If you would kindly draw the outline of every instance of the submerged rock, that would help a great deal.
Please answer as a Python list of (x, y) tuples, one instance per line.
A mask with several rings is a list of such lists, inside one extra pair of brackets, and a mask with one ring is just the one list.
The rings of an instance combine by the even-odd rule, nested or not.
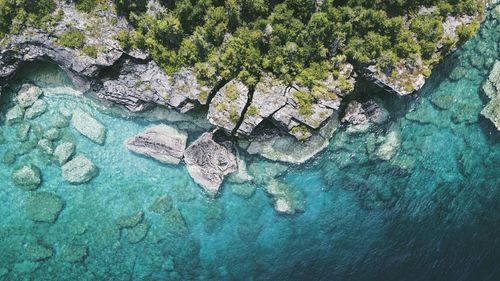
[(76, 130), (86, 137), (95, 142), (102, 145), (105, 141), (106, 135), (106, 130), (104, 126), (100, 122), (95, 119), (89, 114), (83, 111), (77, 110), (72, 115), (71, 123)]
[(339, 124), (337, 116), (333, 115), (329, 121), (319, 131), (306, 141), (299, 141), (292, 137), (291, 136), (273, 135), (252, 141), (247, 148), (247, 152), (250, 154), (258, 154), (270, 160), (286, 162), (296, 164), (301, 164), (311, 159), (327, 147), (332, 136), (337, 129)]
[(149, 156), (161, 162), (169, 164), (179, 164), (183, 156), (184, 151), (186, 147), (187, 138), (187, 134), (183, 133), (172, 127), (162, 124), (147, 129), (143, 132), (125, 141), (125, 146), (130, 150), (137, 153)]
[(28, 119), (33, 119), (42, 115), (47, 111), (47, 106), (46, 102), (40, 99), (38, 100), (36, 100), (33, 105), (26, 110), (25, 114), (25, 118)]
[(155, 200), (153, 204), (151, 205), (150, 210), (154, 212), (159, 214), (163, 214), (166, 213), (172, 209), (173, 204), (172, 199), (168, 194), (164, 194)]
[(23, 121), (18, 127), (16, 131), (16, 137), (17, 137), (19, 141), (23, 142), (27, 140), (29, 136), (29, 133), (31, 126), (29, 123), (24, 123)]
[(22, 121), (24, 114), (25, 111), (24, 110), (21, 106), (17, 105), (15, 105), (15, 106), (8, 110), (5, 116), (7, 122), (10, 123), (16, 123)]
[(18, 93), (15, 99), (18, 105), (24, 108), (26, 108), (32, 106), (42, 93), (41, 89), (36, 86), (29, 84), (24, 84)]
[(398, 133), (394, 131), (391, 131), (385, 138), (384, 142), (382, 143), (375, 153), (380, 159), (387, 161), (391, 159), (396, 153), (399, 148), (400, 144), (400, 138)]
[(271, 179), (265, 185), (265, 190), (273, 199), (274, 203), (274, 207), (277, 212), (285, 214), (294, 214), (297, 212), (302, 212), (305, 210), (305, 206), (304, 199), (302, 194), (296, 190), (294, 190), (285, 183), (275, 179)]
[(75, 152), (76, 146), (72, 143), (61, 143), (63, 144), (58, 145), (54, 151), (53, 155), (56, 161), (61, 165), (65, 164), (73, 155)]
[(351, 101), (347, 106), (344, 116), (341, 121), (344, 123), (348, 123), (349, 127), (347, 128), (347, 132), (352, 133), (361, 133), (366, 132), (369, 128), (371, 124), (381, 124), (385, 122), (388, 118), (389, 114), (383, 107), (373, 100), (370, 100), (365, 102), (361, 103), (357, 101)]
[(146, 236), (148, 232), (150, 227), (149, 223), (145, 222), (142, 222), (127, 230), (127, 238), (129, 242), (129, 243), (134, 244), (139, 242), (143, 240)]
[(173, 208), (168, 212), (164, 214), (163, 213), (161, 217), (162, 219), (162, 223), (167, 230), (171, 233), (175, 235), (182, 236), (186, 235), (189, 233), (189, 229), (187, 224), (182, 214), (179, 209), (175, 208)]
[(121, 217), (117, 219), (116, 224), (119, 228), (129, 228), (134, 227), (143, 221), (144, 216), (144, 212), (140, 211), (136, 213), (131, 215)]
[(48, 155), (52, 155), (54, 150), (53, 145), (51, 141), (47, 139), (40, 139), (42, 140), (38, 141), (37, 146), (40, 150)]
[(41, 261), (46, 260), (52, 257), (53, 256), (53, 252), (52, 248), (49, 247), (38, 243), (30, 245), (26, 247), (28, 258), (32, 261)]
[(41, 174), (39, 169), (35, 166), (31, 164), (23, 166), (15, 171), (12, 175), (12, 180), (15, 185), (20, 187), (26, 190), (35, 190), (40, 186), (41, 182)]
[(62, 166), (62, 174), (65, 180), (72, 184), (80, 184), (88, 182), (92, 179), (97, 175), (98, 171), (95, 165), (88, 159), (82, 155), (76, 155), (73, 159)]
[(61, 259), (66, 262), (73, 263), (83, 262), (87, 257), (88, 255), (88, 248), (87, 246), (75, 245), (64, 245), (61, 251)]
[(206, 193), (213, 196), (217, 194), (225, 176), (238, 170), (235, 148), (233, 143), (222, 136), (219, 138), (212, 133), (205, 133), (189, 146), (184, 153), (184, 156), (188, 171), (192, 178), (204, 189)]
[(56, 221), (60, 213), (64, 207), (64, 200), (60, 197), (52, 193), (44, 192), (33, 193), (27, 200), (26, 203), (26, 210), (28, 218), (34, 221), (39, 222), (47, 222), (52, 223)]
[(44, 133), (43, 137), (48, 140), (50, 141), (54, 141), (59, 139), (60, 138), (60, 134), (58, 129), (56, 128), (51, 128)]

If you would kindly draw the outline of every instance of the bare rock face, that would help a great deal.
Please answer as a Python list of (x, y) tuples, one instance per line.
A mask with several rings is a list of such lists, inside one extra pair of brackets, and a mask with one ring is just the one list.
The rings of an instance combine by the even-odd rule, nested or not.
[(125, 146), (131, 151), (151, 157), (161, 162), (169, 164), (179, 164), (183, 156), (187, 140), (187, 134), (183, 133), (172, 127), (163, 124), (148, 128), (143, 132), (125, 141)]
[(208, 115), (207, 117), (210, 123), (219, 127), (230, 133), (235, 129), (242, 115), (244, 109), (248, 101), (249, 89), (241, 82), (236, 80), (232, 80), (219, 90), (210, 103)]
[(287, 101), (285, 94), (287, 87), (284, 83), (278, 80), (270, 74), (267, 74), (262, 77), (255, 89), (251, 103), (237, 132), (242, 135), (250, 135), (257, 126), (264, 120), (268, 118), (286, 105)]
[(496, 127), (500, 132), (500, 61), (496, 61), (493, 67), (487, 80), (483, 86), (483, 89), (487, 96), (491, 99), (484, 109), (482, 110), (481, 114), (492, 121)]
[(202, 187), (208, 195), (213, 196), (217, 194), (225, 176), (238, 170), (236, 153), (236, 149), (231, 141), (216, 133), (207, 132), (189, 146), (184, 153), (184, 159), (189, 173), (196, 183)]

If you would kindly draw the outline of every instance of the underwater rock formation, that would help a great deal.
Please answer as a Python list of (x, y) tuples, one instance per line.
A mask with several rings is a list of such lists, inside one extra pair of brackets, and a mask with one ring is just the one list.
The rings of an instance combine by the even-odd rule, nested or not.
[(187, 138), (187, 134), (179, 131), (172, 127), (163, 124), (148, 128), (139, 134), (125, 141), (125, 146), (131, 151), (151, 157), (161, 162), (169, 164), (179, 164), (183, 156), (184, 151), (186, 147)]
[(41, 174), (39, 169), (33, 165), (29, 164), (21, 167), (15, 171), (12, 175), (12, 180), (14, 184), (26, 190), (32, 190), (36, 189), (40, 186), (41, 182)]
[(88, 159), (82, 155), (77, 155), (70, 161), (65, 164), (61, 167), (62, 171), (63, 178), (67, 181), (72, 184), (80, 184), (88, 182), (92, 179), (97, 175), (98, 171), (95, 165)]
[(71, 123), (74, 128), (83, 135), (93, 141), (97, 143), (102, 145), (105, 141), (106, 135), (106, 130), (104, 126), (100, 122), (95, 119), (89, 114), (80, 110), (77, 110), (72, 114)]

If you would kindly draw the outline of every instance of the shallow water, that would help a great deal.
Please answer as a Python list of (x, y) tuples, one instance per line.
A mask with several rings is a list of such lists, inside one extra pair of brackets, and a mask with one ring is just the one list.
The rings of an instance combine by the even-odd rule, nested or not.
[[(170, 166), (130, 153), (122, 144), (125, 139), (138, 133), (147, 126), (161, 122), (172, 123), (190, 132), (190, 142), (204, 130), (205, 122), (195, 119), (194, 123), (168, 111), (134, 115), (107, 106), (89, 97), (72, 97), (68, 88), (58, 89), (66, 94), (55, 93), (53, 86), (67, 86), (67, 79), (51, 67), (44, 65), (25, 69), (11, 88), (15, 89), (24, 81), (33, 81), (45, 89), (43, 98), (49, 105), (49, 111), (32, 122), (30, 138), (34, 140), (37, 125), (43, 131), (77, 108), (87, 111), (106, 126), (108, 131), (106, 143), (100, 146), (83, 137), (70, 126), (60, 129), (64, 140), (74, 142), (78, 153), (85, 155), (99, 167), (99, 175), (87, 185), (70, 185), (63, 180), (59, 166), (38, 150), (16, 140), (17, 125), (0, 124), (0, 129), (6, 140), (0, 147), (0, 197), (2, 201), (0, 208), (0, 279), (7, 280), (263, 280), (498, 280), (500, 276), (500, 137), (490, 122), (479, 115), (486, 102), (480, 89), (495, 58), (499, 58), (500, 27), (497, 21), (490, 19), (484, 23), (478, 36), (440, 66), (417, 97), (403, 100), (385, 95), (382, 99), (391, 112), (390, 122), (363, 134), (349, 134), (343, 129), (336, 133), (329, 148), (307, 164), (288, 167), (288, 171), (278, 178), (303, 197), (305, 212), (291, 216), (278, 215), (273, 209), (271, 200), (261, 187), (268, 179), (244, 186), (226, 181), (219, 198), (209, 199), (191, 179), (183, 166)], [(51, 192), (61, 197), (66, 204), (55, 223), (35, 223), (26, 216), (26, 205), (30, 193), (13, 185), (10, 178), (16, 167), (27, 163), (34, 164), (42, 169), (43, 184), (36, 192)], [(131, 230), (116, 227), (117, 218), (144, 211), (144, 221), (150, 226), (145, 238), (137, 243), (130, 243)], [(379, 160), (373, 152), (391, 131), (399, 140), (395, 156), (389, 161)], [(166, 193), (172, 198), (174, 214), (178, 209), (181, 215), (167, 217), (152, 211), (153, 202)], [(88, 254), (78, 262), (68, 262), (62, 253), (69, 245), (87, 248)], [(42, 245), (52, 251), (52, 256), (40, 261), (33, 261), (29, 248), (34, 245)], [(7, 93), (1, 97), (2, 113), (12, 106), (11, 95)], [(261, 158), (244, 155), (249, 165), (258, 165), (264, 162)], [(15, 163), (6, 164), (5, 154), (18, 153)], [(240, 189), (251, 190), (242, 196)]]

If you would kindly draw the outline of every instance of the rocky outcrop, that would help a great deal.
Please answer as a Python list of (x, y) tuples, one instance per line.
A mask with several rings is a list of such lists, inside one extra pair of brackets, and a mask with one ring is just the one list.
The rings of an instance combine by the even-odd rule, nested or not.
[(252, 101), (237, 131), (238, 134), (249, 136), (260, 123), (269, 118), (279, 110), (285, 106), (287, 102), (287, 99), (284, 94), (287, 88), (287, 86), (282, 82), (278, 80), (270, 74), (266, 74), (261, 79), (254, 90)]
[(187, 140), (187, 134), (179, 132), (178, 130), (172, 127), (163, 124), (148, 128), (143, 132), (125, 141), (125, 146), (131, 151), (151, 157), (161, 162), (169, 164), (179, 164), (183, 156)]
[(232, 80), (218, 91), (212, 100), (209, 106), (208, 116), (207, 117), (210, 123), (219, 127), (230, 133), (236, 128), (248, 101), (249, 97), (249, 89), (241, 82), (237, 80)]
[(55, 148), (53, 155), (55, 159), (59, 165), (63, 165), (72, 157), (75, 152), (76, 147), (75, 144), (71, 143), (62, 143)]
[(216, 133), (206, 132), (188, 147), (184, 153), (184, 159), (189, 173), (196, 183), (202, 187), (208, 195), (213, 196), (217, 194), (225, 176), (238, 170), (235, 148), (232, 142), (217, 132)]
[[(368, 80), (388, 92), (400, 96), (405, 96), (413, 93), (421, 89), (426, 82), (426, 79), (433, 69), (419, 54), (409, 59), (401, 59), (392, 66), (383, 68), (378, 61), (373, 61), (366, 65), (358, 65), (356, 69)], [(457, 32), (457, 27), (469, 24), (476, 20), (480, 20), (482, 15), (480, 14), (473, 16), (468, 15), (452, 16), (448, 16), (442, 23), (444, 34), (437, 44), (437, 48), (434, 56), (441, 59), (450, 52), (456, 50), (461, 42), (459, 42)], [(438, 14), (440, 10), (433, 7), (429, 8), (421, 7), (420, 15), (429, 15)], [(450, 50), (444, 50), (445, 40), (454, 42)], [(409, 26), (411, 17), (405, 17)]]
[(489, 103), (486, 106), (481, 112), (482, 115), (491, 120), (498, 130), (500, 131), (500, 62), (498, 59), (493, 67), (487, 80), (483, 86), (483, 90), (490, 99)]

